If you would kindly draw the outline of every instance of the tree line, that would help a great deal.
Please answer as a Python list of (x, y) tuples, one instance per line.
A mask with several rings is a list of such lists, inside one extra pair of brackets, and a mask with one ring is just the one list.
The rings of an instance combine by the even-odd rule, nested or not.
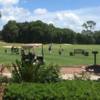
[(56, 27), (52, 24), (47, 24), (39, 20), (30, 22), (26, 22), (20, 23), (13, 20), (11, 20), (5, 25), (4, 26), (0, 33), (0, 39), (1, 39), (6, 42), (11, 42), (16, 43), (14, 42), (21, 43), (63, 43), (80, 44), (100, 44), (100, 31), (93, 31), (93, 27), (95, 26), (95, 22), (94, 24), (93, 21), (88, 21), (85, 23), (84, 23), (82, 27), (84, 27), (83, 31), (80, 33), (78, 33), (68, 28), (60, 28)]

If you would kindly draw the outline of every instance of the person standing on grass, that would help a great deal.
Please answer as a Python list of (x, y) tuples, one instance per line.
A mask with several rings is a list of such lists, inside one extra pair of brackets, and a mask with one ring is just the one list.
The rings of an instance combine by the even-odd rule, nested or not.
[(60, 44), (59, 52), (58, 50), (59, 55), (61, 55), (64, 50)]
[(52, 44), (50, 44), (48, 50), (50, 54), (52, 50)]
[(5, 49), (5, 53), (7, 53), (7, 49)]
[(60, 48), (58, 52), (60, 56), (62, 53), (61, 49)]

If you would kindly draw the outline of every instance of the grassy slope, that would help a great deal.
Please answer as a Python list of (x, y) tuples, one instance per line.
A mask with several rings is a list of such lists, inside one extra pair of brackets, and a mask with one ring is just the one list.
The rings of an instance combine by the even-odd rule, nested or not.
[[(48, 45), (44, 45), (44, 48), (45, 60), (47, 64), (52, 64), (50, 63), (61, 65), (77, 65), (92, 64), (93, 62), (93, 54), (91, 53), (93, 50), (97, 50), (99, 53), (100, 49), (100, 46), (98, 45), (65, 45), (63, 44), (61, 45), (64, 50), (62, 54), (63, 55), (59, 55), (58, 53), (60, 46), (59, 44), (53, 44), (52, 51), (51, 55), (48, 50)], [(4, 48), (2, 48), (2, 46), (7, 45), (13, 45), (11, 44), (2, 43), (1, 41), (0, 46), (0, 63), (4, 64), (8, 64), (13, 62), (17, 59), (20, 59), (20, 56), (15, 54), (12, 55), (10, 52), (10, 49), (8, 49), (8, 53), (6, 54), (5, 55)], [(74, 50), (75, 49), (77, 48), (80, 49), (84, 49), (88, 51), (89, 51), (89, 56), (87, 57), (88, 56), (79, 55), (73, 56), (69, 56), (69, 52)], [(39, 48), (34, 48), (36, 54), (39, 55), (41, 54), (41, 47), (37, 47)], [(99, 62), (100, 56), (100, 52), (97, 56), (97, 63), (100, 64), (100, 60)], [(15, 44), (14, 45), (18, 46), (21, 44)]]

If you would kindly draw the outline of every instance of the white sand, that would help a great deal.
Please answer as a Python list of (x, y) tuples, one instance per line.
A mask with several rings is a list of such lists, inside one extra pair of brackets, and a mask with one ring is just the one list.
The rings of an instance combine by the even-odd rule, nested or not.
[[(4, 48), (12, 48), (12, 46), (8, 45), (10, 46), (1, 46)], [(19, 46), (15, 46), (13, 47), (22, 48)]]
[(71, 44), (63, 44), (66, 45), (73, 45)]
[[(74, 78), (74, 74), (62, 74), (60, 77), (65, 80), (73, 80)], [(92, 80), (96, 80), (100, 79), (100, 76), (98, 75), (96, 75), (90, 74), (90, 78), (88, 79)], [(77, 73), (77, 75), (78, 75), (78, 74)]]
[(2, 76), (7, 76), (5, 77), (11, 78), (12, 76), (12, 74), (10, 73), (2, 73)]
[(74, 79), (74, 75), (72, 74), (62, 74), (60, 77), (65, 80), (73, 80)]
[(32, 47), (36, 46), (37, 47), (43, 45), (40, 43), (34, 43), (32, 44), (24, 44), (21, 46), (34, 46)]
[(13, 46), (1, 46), (4, 48), (11, 48)]

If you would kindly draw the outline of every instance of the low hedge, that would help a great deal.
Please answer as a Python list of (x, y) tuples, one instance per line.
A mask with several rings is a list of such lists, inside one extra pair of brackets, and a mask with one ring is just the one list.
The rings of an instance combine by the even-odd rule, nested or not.
[(56, 83), (44, 84), (27, 83), (17, 84), (10, 84), (6, 87), (4, 95), (3, 100), (100, 100), (100, 82), (90, 81), (83, 81), (77, 80), (73, 80), (71, 81), (65, 81)]

